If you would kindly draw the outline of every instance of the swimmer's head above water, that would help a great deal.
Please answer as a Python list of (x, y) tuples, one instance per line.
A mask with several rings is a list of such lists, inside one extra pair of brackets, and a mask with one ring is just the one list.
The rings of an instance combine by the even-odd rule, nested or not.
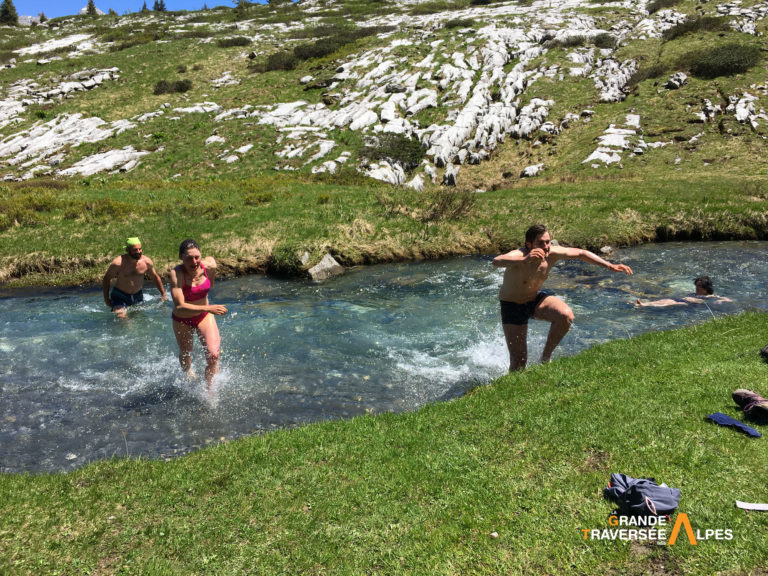
[(707, 276), (700, 276), (694, 279), (694, 285), (697, 289), (697, 293), (701, 292), (702, 293), (708, 295), (713, 295), (713, 284), (711, 279)]

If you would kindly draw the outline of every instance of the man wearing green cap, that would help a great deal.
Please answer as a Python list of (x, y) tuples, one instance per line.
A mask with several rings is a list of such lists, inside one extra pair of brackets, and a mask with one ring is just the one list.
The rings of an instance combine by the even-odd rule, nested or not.
[(143, 254), (140, 240), (136, 236), (126, 239), (126, 253), (115, 258), (110, 265), (103, 278), (102, 285), (105, 304), (111, 308), (118, 318), (125, 318), (127, 314), (127, 307), (143, 301), (143, 287), (145, 275), (149, 275), (161, 294), (162, 299), (166, 300), (166, 293), (161, 279), (154, 267), (152, 260)]

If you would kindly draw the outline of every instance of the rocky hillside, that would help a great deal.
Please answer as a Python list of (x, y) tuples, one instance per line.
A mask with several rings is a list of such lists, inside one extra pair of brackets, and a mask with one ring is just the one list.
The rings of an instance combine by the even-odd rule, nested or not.
[(666, 0), (611, 2), (588, 0), (357, 1), (303, 0), (296, 5), (253, 5), (193, 12), (59, 18), (33, 27), (0, 29), (0, 177), (10, 180), (41, 178), (201, 178), (213, 172), (226, 177), (243, 178), (268, 171), (294, 171), (319, 174), (328, 182), (364, 176), (418, 189), (432, 184), (478, 188), (513, 186), (520, 178), (572, 179), (624, 175), (629, 178), (663, 177), (668, 170), (716, 173), (724, 169), (747, 176), (765, 174), (765, 136), (768, 126), (764, 30), (768, 2), (700, 2)]

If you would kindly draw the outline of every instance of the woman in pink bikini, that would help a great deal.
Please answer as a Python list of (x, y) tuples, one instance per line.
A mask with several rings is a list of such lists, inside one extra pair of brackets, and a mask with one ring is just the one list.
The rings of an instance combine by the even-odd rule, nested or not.
[(216, 270), (216, 263), (213, 257), (202, 259), (199, 247), (194, 240), (188, 239), (180, 244), (179, 254), (182, 264), (175, 267), (170, 273), (171, 290), (174, 306), (172, 314), (174, 333), (180, 350), (179, 359), (184, 372), (190, 376), (194, 334), (196, 331), (205, 351), (207, 365), (205, 371), (207, 386), (211, 388), (214, 376), (218, 371), (220, 348), (220, 336), (214, 316), (227, 313), (226, 306), (209, 304), (208, 293), (213, 284)]

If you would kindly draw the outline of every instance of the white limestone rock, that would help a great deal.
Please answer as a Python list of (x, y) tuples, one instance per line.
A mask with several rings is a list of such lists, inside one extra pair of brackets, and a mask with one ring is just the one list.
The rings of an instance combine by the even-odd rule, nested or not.
[(149, 154), (147, 151), (137, 151), (131, 146), (127, 146), (119, 150), (112, 150), (84, 158), (69, 168), (64, 170), (60, 170), (58, 174), (64, 176), (73, 176), (77, 175), (88, 176), (101, 172), (117, 170), (124, 172), (130, 171), (139, 164), (138, 159)]
[(610, 148), (598, 148), (587, 158), (582, 163), (598, 161), (606, 165), (621, 162), (621, 156)]
[(221, 77), (213, 80), (212, 79), (211, 84), (216, 88), (220, 88), (226, 86), (240, 85), (241, 81), (240, 80), (232, 77), (232, 71), (225, 71)]
[(395, 185), (401, 185), (405, 183), (406, 177), (403, 168), (397, 163), (391, 164), (386, 161), (379, 161), (381, 162), (371, 164), (365, 174), (370, 177), (379, 180)]
[(451, 186), (455, 186), (457, 182), (460, 167), (456, 165), (450, 164), (446, 167), (443, 177), (442, 185)]
[(524, 169), (521, 173), (520, 178), (527, 178), (536, 176), (542, 172), (544, 168), (543, 162), (538, 164), (529, 166)]
[(250, 151), (254, 146), (253, 144), (248, 144), (243, 146), (242, 146), (234, 150), (235, 153), (240, 154), (244, 154)]
[(623, 100), (626, 96), (624, 89), (637, 68), (637, 63), (633, 60), (628, 60), (620, 63), (613, 59), (609, 58), (600, 62), (598, 67), (591, 76), (599, 93), (599, 100), (602, 102), (618, 102)]
[(325, 254), (321, 261), (316, 265), (308, 270), (308, 273), (313, 281), (321, 281), (331, 277), (340, 275), (344, 273), (344, 267), (339, 264), (330, 254)]
[(54, 39), (35, 45), (15, 50), (15, 53), (21, 56), (33, 55), (35, 54), (49, 52), (63, 48), (76, 45), (87, 41), (94, 37), (90, 34), (76, 34), (62, 38)]
[(380, 111), (380, 119), (382, 123), (387, 123), (393, 121), (397, 117), (396, 112), (396, 105), (394, 101), (390, 99), (381, 106)]
[(674, 90), (678, 89), (687, 84), (688, 84), (688, 76), (683, 72), (678, 72), (671, 75), (665, 85), (665, 87), (669, 89)]
[(324, 139), (317, 142), (318, 152), (310, 158), (307, 162), (308, 164), (314, 162), (327, 155), (336, 145), (335, 141), (331, 140)]
[[(0, 158), (7, 158), (6, 162), (12, 166), (34, 159), (38, 161), (52, 155), (67, 146), (77, 146), (86, 142), (97, 142), (105, 139), (116, 133), (117, 126), (108, 124), (103, 120), (97, 117), (85, 118), (79, 114), (63, 114), (46, 123), (38, 122), (27, 131), (11, 135), (0, 142)], [(123, 120), (118, 126), (125, 129), (126, 125)]]
[(362, 129), (373, 125), (378, 122), (379, 118), (377, 114), (372, 110), (366, 109), (357, 114), (353, 119), (349, 126), (350, 129), (354, 131), (358, 131)]
[(219, 105), (212, 102), (203, 102), (190, 107), (174, 108), (173, 111), (177, 113), (183, 114), (204, 113), (219, 113), (224, 109)]
[(312, 174), (325, 173), (335, 174), (338, 169), (338, 163), (334, 161), (326, 161), (321, 164), (312, 168), (311, 170)]
[(419, 192), (423, 191), (425, 183), (421, 175), (415, 175), (410, 181), (406, 183), (407, 187)]

